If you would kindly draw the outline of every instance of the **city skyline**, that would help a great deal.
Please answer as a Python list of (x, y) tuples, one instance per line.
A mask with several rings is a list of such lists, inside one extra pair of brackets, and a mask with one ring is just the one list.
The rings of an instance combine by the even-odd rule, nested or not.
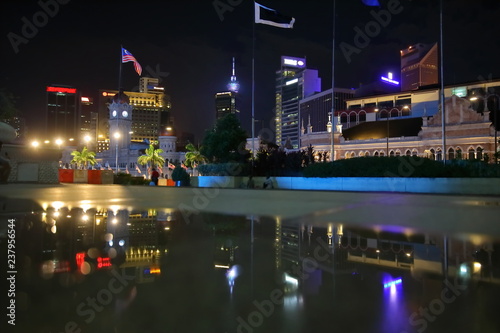
[[(241, 116), (243, 127), (250, 133), (252, 34), (253, 3), (249, 1), (212, 1), (196, 5), (172, 2), (164, 3), (109, 2), (49, 1), (2, 2), (2, 54), (1, 85), (18, 97), (17, 107), (27, 119), (31, 132), (45, 103), (45, 87), (52, 84), (64, 84), (76, 87), (85, 95), (97, 95), (99, 89), (117, 89), (121, 44), (134, 55), (143, 68), (143, 76), (159, 77), (166, 93), (172, 97), (172, 108), (177, 132), (194, 132), (197, 142), (202, 139), (203, 132), (215, 123), (213, 95), (224, 89), (231, 75), (231, 58), (235, 57), (242, 101)], [(400, 50), (416, 43), (433, 43), (439, 40), (439, 6), (435, 1), (381, 0), (381, 7), (366, 7), (360, 1), (348, 2), (337, 1), (335, 79), (337, 87), (354, 88), (373, 82), (389, 71), (400, 73)], [(256, 35), (255, 46), (256, 119), (266, 128), (273, 129), (274, 81), (281, 55), (307, 57), (308, 66), (318, 69), (323, 91), (331, 87), (332, 3), (313, 1), (306, 5), (299, 1), (262, 1), (262, 3), (296, 19), (294, 29), (282, 29), (255, 24)], [(484, 0), (472, 6), (461, 0), (444, 4), (444, 30), (445, 84), (487, 80), (500, 76), (500, 70), (494, 66), (494, 57), (500, 45), (487, 36), (495, 36), (494, 17), (500, 13), (500, 5), (494, 1)], [(123, 83), (125, 90), (135, 90), (139, 77), (130, 63), (123, 65)], [(363, 31), (372, 34), (363, 40)], [(34, 27), (30, 35), (29, 24)]]

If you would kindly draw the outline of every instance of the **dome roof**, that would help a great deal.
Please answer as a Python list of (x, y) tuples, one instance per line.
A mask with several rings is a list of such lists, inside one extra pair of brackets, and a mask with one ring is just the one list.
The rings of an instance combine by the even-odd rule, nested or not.
[(123, 90), (120, 90), (113, 98), (113, 103), (117, 103), (122, 104), (124, 103), (129, 104), (130, 102), (129, 97), (125, 94), (124, 94)]

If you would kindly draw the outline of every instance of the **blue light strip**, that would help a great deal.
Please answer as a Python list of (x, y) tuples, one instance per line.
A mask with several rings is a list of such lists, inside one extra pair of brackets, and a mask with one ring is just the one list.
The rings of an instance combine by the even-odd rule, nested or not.
[(388, 288), (402, 283), (402, 279), (400, 278), (397, 279), (384, 284), (384, 288)]
[(382, 75), (381, 80), (386, 82), (389, 83), (396, 85), (399, 85), (400, 83), (399, 81), (393, 80), (383, 76)]

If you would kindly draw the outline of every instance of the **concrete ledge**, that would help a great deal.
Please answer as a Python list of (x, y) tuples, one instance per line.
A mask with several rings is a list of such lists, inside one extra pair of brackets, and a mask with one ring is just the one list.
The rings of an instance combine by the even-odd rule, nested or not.
[[(371, 177), (362, 177), (358, 178), (350, 177), (326, 178), (284, 177), (272, 177), (275, 187), (279, 189), (308, 190), (343, 191), (382, 192), (423, 193), (434, 194), (456, 194), (479, 195), (500, 195), (500, 178), (402, 178), (383, 177), (379, 178)], [(194, 178), (192, 183), (199, 187), (208, 187), (231, 188), (245, 187), (248, 177), (212, 176), (199, 176)], [(266, 177), (254, 177), (256, 186), (260, 188)]]

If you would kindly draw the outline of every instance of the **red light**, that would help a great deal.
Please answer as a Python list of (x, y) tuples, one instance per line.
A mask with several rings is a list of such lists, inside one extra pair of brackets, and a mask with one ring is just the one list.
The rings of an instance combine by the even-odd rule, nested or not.
[(76, 93), (76, 89), (74, 88), (56, 87), (54, 87), (48, 86), (46, 90), (48, 92), (54, 92), (67, 93), (74, 94)]
[(79, 268), (82, 264), (83, 264), (86, 253), (84, 252), (78, 252), (80, 253), (76, 253), (76, 263)]
[(97, 260), (97, 267), (98, 269), (106, 267), (110, 267), (111, 265), (110, 258), (106, 258), (98, 257)]

